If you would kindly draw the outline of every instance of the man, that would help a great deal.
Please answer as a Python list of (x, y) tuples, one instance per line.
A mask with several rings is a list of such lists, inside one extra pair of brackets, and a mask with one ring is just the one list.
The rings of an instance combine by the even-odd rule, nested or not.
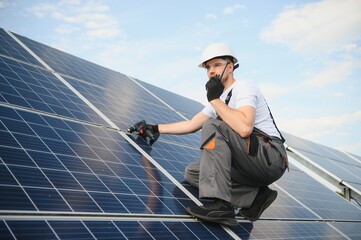
[(241, 208), (238, 214), (251, 221), (256, 221), (262, 213), (277, 197), (277, 192), (267, 187), (282, 176), (287, 166), (287, 156), (283, 144), (284, 140), (275, 123), (271, 113), (263, 96), (257, 87), (247, 81), (236, 81), (232, 73), (238, 66), (238, 61), (229, 47), (221, 42), (207, 46), (203, 53), (203, 58), (199, 66), (206, 69), (209, 80), (206, 85), (208, 103), (203, 110), (194, 116), (191, 120), (159, 125), (146, 125), (146, 129), (150, 130), (153, 135), (166, 134), (184, 134), (194, 132), (202, 128), (201, 146), (200, 151), (201, 155), (200, 161), (189, 165), (185, 172), (185, 179), (192, 185), (199, 188), (199, 198), (212, 199), (212, 203), (187, 208), (187, 212), (198, 219), (233, 226), (237, 225), (234, 208)]

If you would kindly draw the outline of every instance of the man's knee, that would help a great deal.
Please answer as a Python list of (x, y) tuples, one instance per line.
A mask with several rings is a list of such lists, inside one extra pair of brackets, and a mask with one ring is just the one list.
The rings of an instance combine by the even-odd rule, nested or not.
[(199, 162), (195, 162), (188, 165), (185, 170), (184, 177), (186, 181), (190, 184), (195, 187), (198, 187), (199, 183)]

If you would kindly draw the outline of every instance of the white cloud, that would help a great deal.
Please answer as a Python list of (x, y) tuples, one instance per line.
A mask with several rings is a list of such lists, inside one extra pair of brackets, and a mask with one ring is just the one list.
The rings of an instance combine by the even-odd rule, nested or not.
[(223, 10), (223, 13), (226, 14), (233, 14), (236, 12), (234, 11), (246, 9), (246, 7), (244, 5), (236, 4), (235, 5), (227, 7)]
[(307, 86), (314, 87), (323, 87), (332, 84), (344, 81), (352, 72), (352, 71), (355, 66), (355, 64), (351, 62), (343, 62), (341, 63), (333, 64), (326, 69), (316, 74), (309, 79), (304, 82), (303, 84)]
[(266, 83), (260, 83), (258, 85), (260, 89), (263, 94), (267, 99), (272, 97), (274, 96), (278, 96), (286, 93), (290, 91), (290, 88), (285, 86), (283, 87), (272, 84)]
[(261, 38), (265, 41), (279, 43), (288, 45), (291, 49), (296, 51), (321, 52), (328, 52), (343, 49), (353, 45), (361, 40), (361, 1), (357, 0), (326, 0), (310, 3), (300, 6), (290, 6), (277, 16), (270, 26), (261, 33)]
[(62, 25), (56, 28), (55, 29), (56, 32), (61, 35), (71, 35), (73, 33), (78, 31), (79, 29), (70, 25)]
[(109, 13), (109, 7), (101, 3), (90, 1), (83, 2), (79, 0), (61, 1), (54, 3), (42, 3), (35, 5), (29, 9), (35, 15), (40, 18), (50, 17), (59, 21), (62, 25), (57, 27), (57, 33), (62, 34), (75, 33), (63, 30), (69, 30), (68, 24), (72, 25), (74, 31), (76, 28), (81, 35), (81, 31), (85, 30), (85, 35), (95, 38), (109, 38), (122, 35), (122, 31), (118, 25), (116, 18)]
[(218, 19), (218, 16), (214, 14), (210, 13), (207, 13), (206, 15), (206, 19), (212, 19), (213, 20)]
[[(347, 134), (344, 129), (353, 124), (361, 124), (361, 111), (357, 111), (357, 112), (346, 114), (330, 116), (326, 116), (317, 118), (302, 118), (291, 120), (284, 121), (280, 122), (281, 129), (284, 131), (303, 138), (310, 139), (319, 139), (322, 137), (334, 137), (338, 135), (343, 135)], [(354, 134), (353, 132), (349, 134)]]

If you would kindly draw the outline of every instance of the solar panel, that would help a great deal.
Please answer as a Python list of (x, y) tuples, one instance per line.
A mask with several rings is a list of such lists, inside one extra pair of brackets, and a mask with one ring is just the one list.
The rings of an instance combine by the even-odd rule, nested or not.
[(339, 188), (342, 188), (342, 185), (347, 184), (353, 187), (353, 191), (358, 191), (358, 195), (361, 200), (361, 174), (360, 176), (361, 168), (361, 161), (357, 158), (361, 158), (359, 156), (350, 154), (315, 143), (286, 133), (285, 135), (288, 141), (287, 144), (293, 147), (298, 153), (303, 155), (308, 159), (307, 161), (318, 166), (326, 170), (331, 174), (338, 177), (336, 184)]
[[(6, 43), (0, 53), (0, 77), (1, 81), (0, 100), (0, 239), (66, 239), (87, 238), (100, 239), (104, 238), (127, 239), (131, 238), (150, 239), (208, 239), (261, 238), (274, 239), (279, 238), (361, 238), (361, 210), (327, 189), (295, 166), (279, 181), (271, 186), (280, 193), (274, 204), (266, 210), (259, 221), (251, 223), (238, 217), (239, 225), (230, 229), (216, 224), (198, 222), (186, 213), (185, 208), (197, 204), (198, 190), (184, 182), (183, 172), (187, 164), (199, 160), (199, 133), (186, 136), (162, 136), (158, 142), (151, 147), (138, 137), (125, 135), (124, 130), (131, 124), (143, 118), (153, 123), (175, 121), (188, 118), (203, 107), (190, 100), (124, 75), (75, 57), (18, 35), (14, 35), (57, 73), (37, 62), (9, 33), (1, 30), (1, 39)], [(194, 106), (185, 109), (184, 104)]]
[(18, 44), (16, 42), (13, 38), (6, 33), (4, 29), (0, 28), (0, 54), (6, 56), (10, 57), (17, 60), (18, 61), (22, 62), (26, 62), (34, 65), (41, 66), (41, 64), (22, 47)]

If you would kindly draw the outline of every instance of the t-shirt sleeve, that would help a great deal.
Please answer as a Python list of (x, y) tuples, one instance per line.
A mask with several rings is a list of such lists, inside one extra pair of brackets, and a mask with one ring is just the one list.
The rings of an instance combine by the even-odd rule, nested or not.
[(205, 105), (205, 106), (203, 110), (202, 111), (204, 114), (212, 118), (216, 118), (217, 117), (215, 112), (213, 108), (209, 102)]
[(246, 84), (238, 84), (234, 92), (235, 107), (236, 109), (243, 106), (251, 106), (255, 108), (256, 108), (257, 97), (258, 95), (258, 90), (256, 86), (252, 84), (247, 82)]

